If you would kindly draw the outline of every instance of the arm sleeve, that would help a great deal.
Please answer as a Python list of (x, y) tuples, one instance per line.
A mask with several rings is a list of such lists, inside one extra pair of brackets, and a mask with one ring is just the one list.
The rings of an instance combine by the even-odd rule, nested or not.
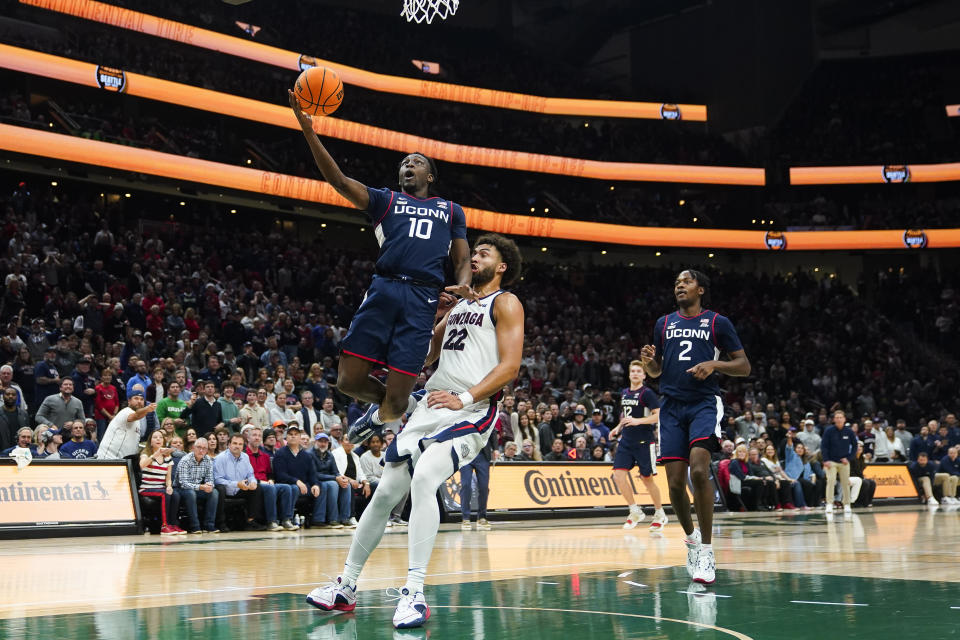
[(230, 481), (225, 477), (224, 468), (224, 464), (219, 457), (215, 457), (213, 463), (213, 473), (214, 483), (217, 485), (229, 485)]
[(392, 190), (388, 188), (376, 189), (367, 186), (369, 200), (366, 212), (373, 223), (378, 224), (386, 214), (388, 208), (394, 196)]
[(731, 321), (724, 316), (718, 314), (716, 318), (715, 336), (716, 336), (719, 348), (726, 353), (730, 353), (742, 350), (743, 347), (738, 335)]
[(49, 410), (50, 406), (45, 399), (42, 403), (35, 417), (35, 421), (40, 424), (51, 426), (53, 426), (47, 415)]
[(467, 228), (465, 216), (465, 212), (459, 204), (451, 203), (452, 207), (451, 230), (451, 239), (466, 239), (466, 234)]
[(656, 357), (662, 358), (663, 354), (663, 339), (666, 316), (661, 316), (655, 324), (653, 335), (652, 344), (654, 345), (656, 353)]

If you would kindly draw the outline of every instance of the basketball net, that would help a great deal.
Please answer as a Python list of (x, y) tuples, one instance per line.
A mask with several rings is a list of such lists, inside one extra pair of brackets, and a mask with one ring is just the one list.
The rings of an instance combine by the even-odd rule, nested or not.
[(455, 14), (459, 5), (459, 0), (404, 0), (404, 7), (401, 14), (409, 22), (414, 21), (418, 23), (427, 22), (425, 23), (430, 24), (434, 18), (438, 17), (442, 20)]

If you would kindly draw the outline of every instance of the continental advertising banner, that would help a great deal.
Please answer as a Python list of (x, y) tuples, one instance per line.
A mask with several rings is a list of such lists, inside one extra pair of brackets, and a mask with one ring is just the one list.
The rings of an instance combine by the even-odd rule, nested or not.
[[(609, 463), (597, 463), (577, 462), (573, 463), (501, 463), (491, 467), (488, 506), (489, 510), (516, 510), (559, 509), (593, 507), (627, 507), (615, 484), (612, 467)], [(459, 472), (450, 477), (441, 489), (442, 497), (448, 511), (460, 511), (460, 477)], [(635, 468), (629, 475), (638, 505), (652, 506), (653, 502), (642, 481), (638, 472)], [(662, 466), (658, 466), (658, 473), (653, 476), (664, 502), (669, 503), (666, 475)]]
[(877, 464), (864, 466), (864, 477), (872, 479), (878, 483), (874, 498), (918, 498), (916, 487), (906, 465), (898, 464)]
[(11, 460), (0, 464), (0, 529), (29, 526), (54, 526), (71, 524), (118, 523), (134, 523), (137, 519), (133, 493), (126, 463), (34, 461), (20, 471)]

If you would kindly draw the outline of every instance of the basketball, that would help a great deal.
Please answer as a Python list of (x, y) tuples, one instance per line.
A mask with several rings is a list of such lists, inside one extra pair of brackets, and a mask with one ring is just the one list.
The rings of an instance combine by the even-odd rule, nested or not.
[(309, 68), (302, 72), (295, 82), (294, 92), (302, 110), (311, 115), (327, 116), (335, 112), (340, 105), (344, 96), (343, 84), (338, 75), (333, 69), (319, 66)]

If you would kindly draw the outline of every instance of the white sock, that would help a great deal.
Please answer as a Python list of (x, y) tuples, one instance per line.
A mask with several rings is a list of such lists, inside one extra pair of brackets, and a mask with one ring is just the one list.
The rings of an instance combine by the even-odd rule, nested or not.
[(705, 544), (701, 544), (701, 550), (706, 551), (712, 551), (712, 544), (707, 544), (703, 543)]
[(352, 563), (348, 560), (345, 564), (341, 578), (342, 583), (347, 586), (355, 586), (363, 566), (362, 564), (358, 564)]
[(636, 514), (637, 514), (643, 511), (642, 510), (640, 506), (636, 503), (629, 505), (629, 509), (631, 513)]
[(423, 591), (424, 582), (426, 573), (426, 567), (418, 567), (416, 568), (410, 568), (405, 586), (412, 595)]
[(371, 417), (373, 424), (378, 425), (383, 425), (384, 423), (380, 416), (380, 409), (378, 408)]

